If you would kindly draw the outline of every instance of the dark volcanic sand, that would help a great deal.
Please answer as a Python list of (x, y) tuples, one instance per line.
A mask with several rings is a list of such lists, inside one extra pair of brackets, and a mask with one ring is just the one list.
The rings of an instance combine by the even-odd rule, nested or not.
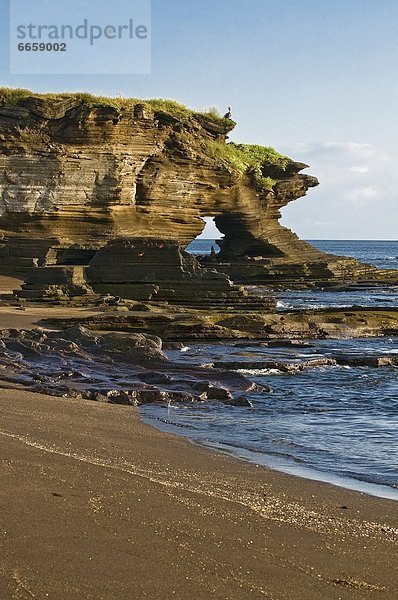
[(136, 409), (77, 400), (43, 396), (19, 390), (0, 390), (0, 599), (132, 599), (151, 598), (206, 599), (338, 600), (391, 599), (397, 597), (398, 504), (315, 482), (311, 482), (261, 468), (193, 446), (189, 442), (156, 431), (140, 421)]

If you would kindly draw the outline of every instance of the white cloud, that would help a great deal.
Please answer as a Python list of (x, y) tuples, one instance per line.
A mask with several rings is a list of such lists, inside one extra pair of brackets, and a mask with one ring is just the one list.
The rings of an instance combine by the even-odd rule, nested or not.
[(361, 174), (367, 173), (369, 170), (370, 169), (366, 166), (352, 166), (350, 169), (351, 172)]
[(363, 207), (368, 208), (371, 202), (376, 201), (381, 196), (381, 192), (373, 186), (363, 187), (355, 188), (351, 190), (345, 194), (344, 198), (350, 202), (356, 207), (360, 208)]
[(289, 144), (287, 147), (294, 152), (306, 154), (310, 156), (314, 154), (328, 156), (328, 160), (333, 160), (333, 157), (340, 157), (342, 154), (347, 156), (353, 156), (357, 158), (368, 159), (373, 157), (377, 154), (377, 150), (373, 145), (365, 143), (349, 142), (330, 142), (313, 142)]
[(283, 224), (297, 232), (299, 236), (309, 239), (323, 238), (350, 239), (398, 239), (398, 171), (396, 167), (398, 160), (398, 150), (388, 152), (371, 144), (354, 142), (316, 142), (310, 143), (293, 144), (279, 149), (296, 160), (309, 164), (310, 168), (307, 172), (317, 176), (320, 181), (320, 186), (309, 191), (306, 197), (290, 204), (283, 211)]

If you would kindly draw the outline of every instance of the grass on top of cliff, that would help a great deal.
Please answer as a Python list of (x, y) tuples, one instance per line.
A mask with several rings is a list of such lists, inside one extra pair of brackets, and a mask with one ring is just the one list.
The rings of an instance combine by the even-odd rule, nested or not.
[(284, 171), (289, 163), (291, 163), (291, 159), (279, 153), (273, 147), (265, 147), (257, 145), (239, 144), (233, 142), (227, 143), (220, 141), (206, 141), (204, 144), (204, 150), (206, 154), (215, 160), (218, 165), (237, 175), (242, 175), (246, 173), (251, 173), (254, 178), (256, 186), (261, 190), (271, 190), (277, 181), (263, 174), (263, 166), (268, 165), (275, 166)]
[(201, 115), (214, 122), (223, 122), (230, 127), (232, 120), (222, 118), (217, 108), (213, 107), (202, 111), (195, 111), (182, 104), (170, 99), (157, 98), (144, 100), (136, 98), (112, 97), (99, 96), (85, 92), (40, 93), (36, 93), (26, 89), (18, 88), (0, 88), (0, 105), (15, 105), (29, 98), (46, 100), (50, 101), (73, 100), (79, 101), (90, 108), (109, 106), (120, 110), (133, 109), (137, 104), (144, 105), (147, 110), (154, 112), (161, 111), (182, 120), (186, 120), (196, 114)]

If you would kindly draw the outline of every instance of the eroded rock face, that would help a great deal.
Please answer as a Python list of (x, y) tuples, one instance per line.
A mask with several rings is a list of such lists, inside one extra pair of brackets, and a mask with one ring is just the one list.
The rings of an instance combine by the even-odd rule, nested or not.
[(207, 139), (225, 138), (229, 128), (220, 126), (216, 131), (193, 116), (184, 123), (158, 111), (148, 115), (142, 111), (119, 110), (111, 106), (90, 107), (77, 99), (53, 101), (33, 97), (23, 100), (23, 106), (0, 107), (0, 227), (5, 235), (2, 264), (18, 265), (18, 259), (22, 257), (21, 266), (33, 264), (46, 265), (80, 259), (81, 263), (87, 264), (97, 249), (115, 237), (147, 236), (177, 240), (186, 245), (203, 230), (202, 215), (217, 213), (229, 204), (228, 192), (234, 185), (233, 177), (226, 171), (221, 173), (201, 150), (201, 143)]
[(17, 294), (19, 298), (34, 300), (67, 300), (75, 297), (99, 295), (105, 298), (113, 297), (114, 304), (118, 303), (118, 298), (140, 301), (170, 302), (182, 306), (205, 310), (217, 307), (218, 309), (263, 310), (275, 309), (277, 303), (272, 299), (251, 296), (243, 286), (234, 285), (227, 275), (212, 268), (203, 268), (197, 260), (174, 241), (151, 238), (117, 238), (96, 252), (88, 267), (77, 266), (53, 265), (32, 269), (21, 289)]
[(253, 298), (242, 286), (234, 285), (227, 275), (212, 268), (203, 268), (195, 258), (173, 241), (150, 238), (115, 239), (97, 252), (86, 271), (86, 279), (93, 291), (99, 294), (116, 294), (122, 297), (137, 300), (150, 300), (170, 302), (174, 304), (206, 310), (215, 306), (221, 309), (231, 307), (243, 309), (254, 306), (266, 310), (275, 307), (275, 302), (268, 299)]
[(398, 308), (335, 308), (277, 312), (257, 311), (249, 312), (220, 310), (183, 312), (175, 309), (171, 312), (170, 308), (164, 311), (126, 312), (121, 314), (116, 312), (102, 313), (84, 318), (50, 319), (46, 323), (54, 328), (67, 327), (81, 323), (86, 327), (98, 331), (138, 331), (156, 335), (168, 342), (176, 342), (190, 340), (207, 340), (256, 339), (273, 341), (277, 344), (292, 344), (292, 340), (328, 339), (340, 339), (358, 337), (398, 336)]
[[(104, 103), (91, 104), (76, 96), (48, 99), (43, 96), (31, 95), (11, 104), (4, 101), (0, 108), (0, 270), (5, 272), (58, 265), (87, 266), (97, 251), (116, 239), (148, 238), (170, 240), (184, 247), (200, 234), (204, 227), (203, 216), (214, 217), (218, 228), (225, 236), (214, 265), (237, 281), (288, 281), (292, 279), (315, 280), (331, 278), (370, 278), (378, 276), (375, 269), (361, 266), (357, 261), (332, 257), (320, 252), (279, 224), (281, 206), (306, 194), (308, 189), (318, 184), (316, 178), (300, 173), (307, 166), (286, 158), (283, 168), (265, 160), (255, 174), (249, 170), (239, 176), (207, 151), (207, 144), (216, 142), (223, 144), (234, 122), (189, 112), (182, 118), (161, 110), (150, 110), (143, 104), (120, 108)], [(261, 188), (255, 183), (258, 175), (273, 182), (268, 188)]]

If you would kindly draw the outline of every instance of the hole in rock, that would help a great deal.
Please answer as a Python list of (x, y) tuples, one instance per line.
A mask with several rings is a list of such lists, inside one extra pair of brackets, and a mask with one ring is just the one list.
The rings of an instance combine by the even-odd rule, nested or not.
[(56, 252), (56, 265), (88, 265), (94, 256), (97, 250), (90, 249), (86, 249), (72, 246), (71, 248), (61, 249)]
[(219, 252), (219, 247), (215, 242), (224, 236), (217, 228), (215, 224), (215, 219), (212, 217), (202, 217), (205, 224), (204, 228), (200, 234), (187, 246), (186, 250), (192, 254), (203, 255), (209, 255), (213, 246), (215, 251), (215, 253)]

